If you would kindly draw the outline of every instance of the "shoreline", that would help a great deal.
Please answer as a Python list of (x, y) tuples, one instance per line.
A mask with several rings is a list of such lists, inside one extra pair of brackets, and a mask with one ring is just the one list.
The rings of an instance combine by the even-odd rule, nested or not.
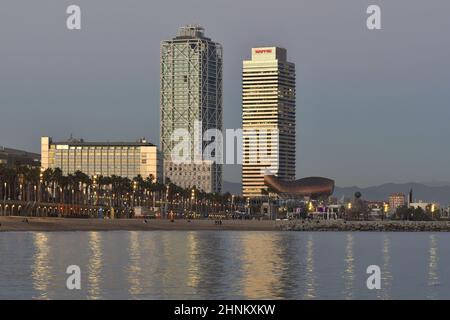
[(450, 221), (354, 221), (332, 220), (307, 221), (295, 220), (288, 221), (252, 220), (222, 220), (222, 225), (217, 225), (214, 220), (194, 220), (189, 221), (180, 219), (173, 222), (168, 220), (150, 219), (145, 223), (143, 219), (92, 219), (36, 217), (9, 217), (0, 217), (0, 232), (22, 232), (26, 231), (45, 232), (74, 231), (195, 231), (282, 231), (357, 232), (450, 232)]
[[(0, 217), (0, 232), (13, 232), (30, 231), (43, 232), (66, 231), (167, 231), (205, 231), (209, 230), (250, 231), (280, 231), (282, 228), (278, 222), (266, 220), (262, 221), (248, 220), (222, 220), (222, 225), (217, 225), (214, 220), (192, 220), (189, 222), (186, 220), (178, 219), (173, 222), (165, 219), (147, 219), (145, 224), (144, 219), (94, 219), (35, 217)], [(26, 218), (28, 222), (23, 222)]]

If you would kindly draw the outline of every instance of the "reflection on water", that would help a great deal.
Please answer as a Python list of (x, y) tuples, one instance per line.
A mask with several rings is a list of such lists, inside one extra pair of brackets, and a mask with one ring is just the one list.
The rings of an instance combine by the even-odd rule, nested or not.
[[(319, 298), (353, 299), (443, 298), (450, 299), (450, 275), (439, 273), (439, 267), (446, 269), (445, 263), (450, 261), (450, 233), (431, 234), (385, 233), (340, 233), (196, 231), (182, 232), (125, 232), (106, 232), (0, 233), (0, 253), (8, 258), (0, 260), (0, 298), (45, 299), (223, 299), (315, 299)], [(368, 290), (366, 286), (366, 267), (378, 260), (382, 271), (382, 290)], [(82, 289), (69, 291), (65, 287), (67, 265), (78, 263), (82, 271)], [(429, 240), (424, 247), (424, 239)]]
[(199, 255), (198, 242), (197, 233), (193, 232), (189, 232), (187, 235), (187, 252), (189, 252), (188, 259), (188, 264), (187, 287), (198, 288), (200, 277), (199, 279), (200, 270)]
[(88, 265), (88, 299), (101, 299), (102, 270), (103, 263), (102, 258), (102, 238), (100, 232), (89, 232), (88, 239), (89, 237), (89, 247), (90, 255)]
[(49, 288), (51, 281), (53, 272), (52, 265), (50, 259), (50, 247), (49, 243), (48, 234), (44, 233), (35, 233), (33, 236), (35, 250), (34, 257), (34, 263), (32, 268), (32, 272), (33, 286), (36, 291), (34, 298), (39, 299), (48, 299)]
[(243, 250), (241, 256), (243, 263), (243, 286), (244, 296), (250, 299), (261, 299), (278, 296), (279, 292), (276, 288), (279, 288), (280, 266), (280, 261), (276, 259), (279, 257), (278, 249), (275, 245), (276, 242), (270, 234), (258, 233), (248, 233), (242, 240), (242, 246)]
[(354, 248), (354, 238), (352, 234), (347, 234), (346, 238), (345, 255), (345, 264), (344, 277), (343, 275), (344, 281), (344, 290), (343, 294), (346, 299), (353, 299), (354, 289), (355, 273), (353, 246)]
[(381, 286), (381, 291), (378, 297), (386, 300), (390, 298), (389, 294), (391, 289), (392, 279), (391, 267), (390, 262), (391, 259), (390, 254), (390, 240), (386, 233), (383, 235), (382, 258), (383, 264), (381, 270), (381, 275), (382, 279)]
[(314, 248), (313, 235), (309, 233), (306, 245), (306, 261), (305, 279), (306, 281), (305, 286), (305, 290), (304, 299), (312, 299), (316, 297), (316, 289), (314, 267)]
[(133, 296), (142, 294), (143, 291), (141, 281), (140, 281), (142, 269), (140, 264), (141, 262), (141, 253), (140, 244), (139, 233), (135, 231), (131, 231), (129, 234), (129, 266), (127, 270), (127, 276), (129, 284), (130, 284), (129, 289), (129, 293)]
[[(438, 242), (436, 236), (432, 234), (430, 237), (429, 259), (428, 260), (428, 286), (432, 287), (439, 286), (438, 263), (439, 258), (438, 253)], [(438, 299), (437, 291), (433, 290), (428, 290), (428, 299)]]

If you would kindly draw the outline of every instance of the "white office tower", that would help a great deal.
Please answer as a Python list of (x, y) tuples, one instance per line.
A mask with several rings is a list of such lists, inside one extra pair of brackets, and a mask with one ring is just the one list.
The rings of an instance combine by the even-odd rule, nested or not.
[(264, 174), (273, 174), (284, 180), (295, 180), (295, 65), (287, 61), (286, 49), (277, 47), (252, 48), (252, 59), (243, 61), (243, 152), (242, 178), (243, 196), (251, 198), (257, 197), (267, 194), (267, 188), (264, 184)]

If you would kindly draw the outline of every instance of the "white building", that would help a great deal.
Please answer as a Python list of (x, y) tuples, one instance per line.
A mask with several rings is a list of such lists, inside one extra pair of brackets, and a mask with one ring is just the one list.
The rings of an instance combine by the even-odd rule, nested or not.
[(57, 142), (53, 142), (50, 137), (41, 137), (41, 165), (42, 169), (53, 168), (51, 169), (60, 168), (65, 175), (80, 171), (90, 176), (98, 175), (107, 176), (115, 175), (132, 179), (140, 174), (144, 179), (151, 175), (156, 179), (161, 179), (162, 175), (162, 159), (156, 146), (148, 142), (143, 139), (136, 142), (85, 142), (84, 140), (70, 139), (66, 141)]
[(414, 209), (419, 208), (426, 212), (426, 211), (430, 211), (432, 212), (438, 209), (439, 209), (439, 205), (435, 203), (427, 202), (413, 202), (409, 204), (409, 207)]
[(243, 61), (243, 145), (242, 184), (244, 197), (257, 197), (263, 195), (267, 189), (264, 183), (264, 174), (273, 174), (284, 180), (295, 180), (295, 65), (287, 60), (286, 49), (275, 47), (252, 48), (252, 60)]

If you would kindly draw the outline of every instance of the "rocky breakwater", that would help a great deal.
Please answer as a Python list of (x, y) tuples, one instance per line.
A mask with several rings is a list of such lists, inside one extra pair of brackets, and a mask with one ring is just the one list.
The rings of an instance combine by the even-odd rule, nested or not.
[(279, 229), (289, 231), (357, 231), (390, 232), (394, 231), (401, 232), (450, 232), (450, 221), (355, 221), (333, 220), (314, 220), (308, 221), (296, 220), (294, 221), (286, 221), (281, 224)]

